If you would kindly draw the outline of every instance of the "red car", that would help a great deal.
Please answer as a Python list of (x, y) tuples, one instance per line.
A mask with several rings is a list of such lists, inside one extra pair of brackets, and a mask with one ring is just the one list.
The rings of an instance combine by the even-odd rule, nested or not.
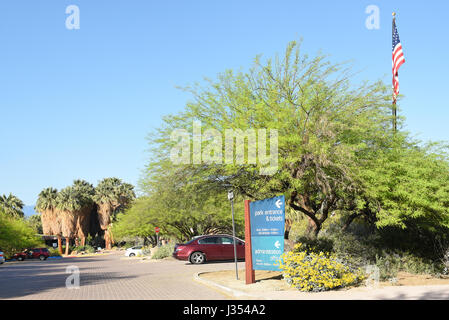
[(37, 258), (41, 260), (46, 260), (50, 255), (50, 253), (47, 248), (35, 248), (27, 250), (28, 249), (22, 252), (14, 254), (13, 259), (18, 259), (16, 260), (22, 261), (26, 259), (32, 259)]
[[(229, 260), (234, 259), (234, 241), (232, 236), (228, 235), (207, 235), (196, 237), (185, 244), (176, 244), (173, 253), (173, 257), (179, 260), (189, 261), (193, 264), (201, 264), (206, 261), (221, 260)], [(236, 238), (237, 259), (245, 259), (245, 245), (244, 241)]]

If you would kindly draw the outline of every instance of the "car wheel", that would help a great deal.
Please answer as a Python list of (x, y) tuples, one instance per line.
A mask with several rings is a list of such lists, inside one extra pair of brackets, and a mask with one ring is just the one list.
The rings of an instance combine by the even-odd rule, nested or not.
[(40, 255), (39, 258), (42, 262), (43, 261), (47, 258), (43, 255)]
[(134, 253), (130, 253), (129, 256), (130, 257), (134, 257), (136, 255)]
[(206, 259), (205, 260), (205, 255), (201, 252), (195, 252), (191, 254), (190, 259), (189, 259), (192, 264), (200, 264), (204, 263)]
[(22, 257), (18, 257), (17, 259), (18, 261), (22, 261), (25, 259)]

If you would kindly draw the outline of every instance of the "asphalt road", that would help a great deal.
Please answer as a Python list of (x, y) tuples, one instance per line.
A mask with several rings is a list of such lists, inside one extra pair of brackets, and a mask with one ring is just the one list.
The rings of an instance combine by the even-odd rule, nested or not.
[[(208, 263), (201, 265), (192, 265), (183, 261), (171, 260), (144, 262), (139, 259), (125, 258), (122, 252), (108, 255), (102, 255), (91, 257), (52, 259), (44, 261), (34, 260), (6, 263), (0, 266), (0, 299), (81, 300), (99, 299), (103, 300), (125, 299), (150, 300), (154, 299), (161, 300), (207, 299), (216, 300), (230, 299), (229, 297), (219, 292), (193, 280), (193, 275), (198, 272), (225, 270), (231, 270), (235, 268), (233, 262)], [(73, 286), (75, 273), (66, 273), (71, 267), (77, 267), (79, 271), (79, 288), (69, 289), (65, 286), (69, 276), (69, 285)], [(244, 263), (239, 262), (239, 268), (243, 268)]]

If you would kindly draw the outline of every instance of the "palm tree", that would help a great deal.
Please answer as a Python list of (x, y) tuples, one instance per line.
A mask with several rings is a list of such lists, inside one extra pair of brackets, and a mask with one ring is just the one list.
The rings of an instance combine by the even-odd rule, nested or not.
[(81, 238), (81, 245), (84, 246), (85, 244), (86, 238), (90, 230), (90, 216), (94, 208), (95, 204), (93, 200), (93, 196), (95, 192), (93, 185), (84, 180), (74, 180), (73, 187), (77, 193), (81, 203), (81, 208), (78, 215), (76, 226), (76, 242), (78, 246), (78, 239)]
[(0, 208), (4, 210), (5, 213), (15, 218), (23, 218), (24, 214), (22, 210), (24, 206), (24, 203), (18, 198), (10, 193), (8, 197), (5, 195), (0, 196)]
[(65, 254), (68, 255), (69, 249), (70, 239), (74, 238), (76, 234), (76, 228), (79, 211), (80, 211), (82, 207), (82, 203), (81, 198), (78, 191), (74, 187), (70, 186), (60, 191), (57, 197), (56, 202), (56, 208), (60, 211), (62, 235), (66, 238), (66, 249)]
[(57, 208), (57, 198), (58, 194), (58, 190), (50, 187), (41, 191), (39, 194), (35, 209), (37, 212), (41, 213), (42, 227), (44, 235), (56, 235), (58, 239), (58, 249), (60, 254), (62, 254), (62, 238), (61, 240), (62, 233), (61, 216)]
[(106, 249), (111, 249), (113, 241), (111, 226), (115, 213), (125, 207), (135, 199), (134, 187), (131, 184), (125, 183), (120, 179), (116, 178), (104, 178), (95, 189), (95, 194), (93, 198), (98, 206), (98, 214), (100, 226), (105, 233), (105, 239)]

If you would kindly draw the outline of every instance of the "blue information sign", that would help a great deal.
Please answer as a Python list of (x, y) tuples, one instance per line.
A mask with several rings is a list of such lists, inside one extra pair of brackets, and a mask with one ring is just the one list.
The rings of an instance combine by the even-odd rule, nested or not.
[(279, 271), (278, 262), (284, 250), (285, 207), (285, 196), (281, 196), (250, 203), (250, 213), (251, 235), (252, 250), (253, 270), (268, 270)]
[(284, 251), (284, 236), (257, 236), (252, 239), (252, 252), (253, 270), (265, 270), (280, 271), (279, 266), (278, 267), (280, 257)]

